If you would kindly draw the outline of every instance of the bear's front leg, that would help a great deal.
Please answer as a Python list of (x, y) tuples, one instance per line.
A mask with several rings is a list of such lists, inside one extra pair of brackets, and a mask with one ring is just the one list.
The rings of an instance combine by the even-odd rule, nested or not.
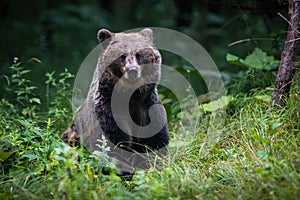
[(62, 140), (70, 146), (73, 147), (80, 147), (80, 137), (77, 131), (75, 124), (72, 124), (70, 128), (64, 132), (62, 133), (61, 138)]

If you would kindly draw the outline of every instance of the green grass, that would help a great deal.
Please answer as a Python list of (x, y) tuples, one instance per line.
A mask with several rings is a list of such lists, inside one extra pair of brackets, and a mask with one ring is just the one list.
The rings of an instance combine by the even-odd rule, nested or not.
[(300, 199), (300, 193), (300, 95), (300, 78), (299, 74), (295, 79), (286, 108), (270, 108), (260, 97), (266, 98), (271, 95), (271, 90), (266, 89), (254, 90), (247, 94), (239, 94), (234, 96), (227, 111), (225, 125), (221, 129), (221, 135), (219, 140), (209, 151), (204, 145), (207, 128), (207, 124), (210, 114), (206, 113), (197, 130), (196, 136), (189, 140), (185, 146), (179, 146), (181, 140), (177, 120), (170, 122), (171, 140), (168, 157), (162, 160), (164, 166), (158, 165), (146, 171), (138, 171), (134, 176), (132, 181), (123, 181), (113, 172), (109, 175), (104, 175), (99, 171), (108, 164), (101, 162), (100, 158), (92, 155), (84, 149), (72, 149), (61, 142), (59, 136), (63, 128), (62, 121), (57, 117), (57, 113), (69, 120), (65, 125), (67, 127), (72, 118), (65, 113), (55, 112), (55, 108), (59, 103), (49, 107), (49, 114), (31, 115), (36, 117), (31, 119), (20, 113), (17, 107), (4, 100), (0, 104), (1, 108), (0, 123), (1, 157), (0, 168), (0, 199), (127, 199), (269, 199)]

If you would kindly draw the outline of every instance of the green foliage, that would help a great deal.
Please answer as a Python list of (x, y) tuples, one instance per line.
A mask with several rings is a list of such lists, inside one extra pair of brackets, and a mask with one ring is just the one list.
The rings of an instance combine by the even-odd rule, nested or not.
[[(55, 72), (47, 73), (46, 74), (47, 79), (45, 83), (47, 86), (47, 90), (46, 94), (48, 111), (49, 117), (51, 117), (56, 120), (55, 121), (56, 127), (65, 128), (65, 127), (68, 122), (70, 123), (73, 115), (72, 108), (72, 103), (71, 99), (72, 93), (71, 87), (72, 88), (70, 81), (72, 81), (74, 77), (74, 75), (69, 72), (68, 69), (64, 69), (66, 70), (60, 74), (60, 78), (57, 80), (54, 76)], [(55, 92), (51, 94), (51, 89), (55, 91)]]
[[(275, 77), (274, 69), (278, 66), (278, 60), (256, 47), (264, 47), (265, 51), (279, 57), (285, 34), (286, 22), (276, 15), (277, 12), (287, 13), (287, 7), (281, 8), (276, 2), (247, 0), (241, 5), (226, 1), (217, 6), (214, 1), (194, 1), (186, 2), (174, 1), (154, 2), (141, 1), (137, 4), (132, 0), (126, 1), (114, 0), (109, 3), (105, 1), (84, 1), (37, 2), (1, 1), (1, 26), (0, 37), (3, 41), (1, 48), (2, 72), (10, 75), (4, 76), (7, 84), (1, 84), (0, 117), (0, 199), (167, 199), (297, 199), (300, 195), (300, 159), (299, 155), (300, 103), (299, 71), (295, 78), (287, 104), (285, 109), (269, 108), (268, 104)], [(143, 26), (161, 26), (181, 31), (195, 39), (209, 51), (219, 67), (228, 71), (241, 70), (230, 65), (235, 64), (245, 66), (248, 70), (240, 72), (242, 78), (232, 80), (228, 87), (228, 96), (214, 102), (203, 101), (201, 120), (196, 134), (186, 142), (187, 138), (183, 138), (188, 132), (180, 128), (181, 113), (180, 106), (173, 94), (165, 89), (160, 88), (161, 98), (168, 113), (171, 140), (167, 158), (161, 160), (163, 166), (154, 166), (148, 171), (141, 170), (136, 173), (131, 182), (123, 181), (117, 176), (115, 166), (108, 161), (107, 154), (109, 150), (104, 140), (98, 141), (100, 150), (92, 154), (81, 148), (75, 149), (63, 144), (59, 136), (72, 120), (71, 91), (72, 74), (80, 64), (85, 55), (97, 44), (96, 33), (101, 28), (120, 31)], [(181, 58), (163, 55), (165, 64), (172, 66), (186, 77), (193, 86), (197, 86), (197, 96), (207, 92), (199, 74)], [(224, 127), (220, 127), (221, 137), (210, 150), (205, 147), (207, 127), (212, 116), (211, 112), (223, 107), (223, 103), (227, 110)], [(15, 63), (8, 68), (12, 54), (25, 58), (33, 55), (44, 59), (37, 70), (29, 62)], [(251, 38), (232, 42), (239, 45), (229, 45), (232, 54), (227, 54), (228, 63), (222, 63), (228, 51), (226, 45), (238, 38)], [(46, 81), (33, 82), (38, 77), (43, 77), (47, 70), (52, 72), (46, 74)], [(100, 173), (110, 167), (110, 176)], [(250, 55), (245, 57), (255, 46), (256, 49)]]
[(235, 78), (230, 81), (227, 88), (228, 88), (228, 93), (234, 96), (240, 94), (252, 94), (258, 89), (264, 89), (273, 90), (273, 85), (275, 81), (276, 76), (276, 72), (265, 72), (261, 70), (254, 69), (250, 69), (240, 74), (242, 78)]
[[(10, 101), (5, 99), (1, 99), (0, 109), (7, 110), (4, 114), (8, 116), (11, 114), (19, 114), (25, 117), (28, 117), (32, 119), (39, 118), (35, 120), (44, 122), (45, 120), (52, 119), (56, 119), (51, 123), (54, 123), (57, 130), (61, 131), (65, 128), (66, 124), (70, 123), (73, 117), (71, 96), (72, 96), (72, 83), (74, 76), (66, 68), (64, 72), (59, 74), (59, 78), (54, 77), (56, 72), (46, 73), (46, 98), (42, 100), (42, 99), (38, 93), (38, 89), (26, 75), (30, 74), (32, 70), (26, 69), (28, 63), (32, 61), (42, 62), (34, 58), (33, 58), (24, 64), (20, 62), (15, 63), (10, 67), (11, 71), (9, 76), (5, 76), (7, 81), (6, 91), (7, 90), (6, 96)], [(38, 117), (39, 114), (43, 114), (42, 116)]]
[(227, 54), (226, 59), (228, 62), (234, 64), (246, 67), (250, 69), (252, 68), (255, 69), (264, 70), (269, 71), (278, 68), (280, 61), (276, 60), (275, 60), (274, 56), (268, 56), (266, 52), (264, 52), (260, 49), (259, 48), (255, 48), (255, 49), (251, 54), (247, 56), (244, 60), (236, 56), (229, 53)]
[(233, 97), (231, 96), (223, 96), (218, 99), (219, 100), (212, 101), (208, 103), (202, 104), (201, 106), (204, 112), (214, 112), (219, 110), (220, 109), (224, 109), (228, 108), (230, 103), (233, 99)]
[(30, 80), (26, 77), (27, 74), (31, 72), (31, 70), (25, 68), (27, 63), (31, 61), (35, 61), (40, 62), (37, 58), (32, 58), (24, 64), (20, 62), (15, 62), (17, 63), (12, 64), (10, 68), (12, 72), (10, 77), (5, 77), (7, 78), (7, 82), (9, 86), (7, 90), (14, 93), (16, 103), (21, 107), (21, 111), (22, 115), (32, 118), (34, 118), (38, 109), (37, 105), (41, 104), (41, 100), (40, 99), (37, 95), (36, 93), (37, 87), (32, 85)]
[[(160, 162), (164, 165), (155, 165), (148, 170), (140, 170), (134, 176), (132, 181), (123, 181), (116, 174), (117, 170), (113, 164), (109, 162), (107, 154), (110, 150), (103, 138), (99, 142), (99, 150), (92, 154), (81, 148), (72, 148), (63, 143), (58, 136), (56, 126), (57, 120), (56, 116), (61, 117), (68, 115), (71, 111), (62, 113), (58, 115), (53, 114), (48, 120), (41, 122), (49, 112), (37, 112), (34, 119), (28, 118), (18, 114), (23, 108), (4, 99), (0, 101), (1, 114), (0, 119), (0, 199), (9, 199), (292, 199), (299, 196), (300, 175), (299, 170), (300, 166), (298, 150), (299, 146), (300, 112), (300, 91), (299, 72), (297, 74), (291, 90), (292, 92), (285, 109), (270, 108), (264, 100), (271, 95), (271, 90), (265, 89), (253, 89), (251, 94), (242, 94), (223, 97), (222, 101), (227, 107), (226, 125), (220, 127), (222, 134), (217, 143), (210, 149), (205, 148), (207, 125), (211, 116), (209, 105), (217, 104), (220, 100), (206, 104), (209, 107), (197, 129), (197, 134), (184, 143), (180, 131), (179, 118), (175, 117), (170, 122), (171, 141), (167, 158), (161, 158)], [(60, 92), (63, 86), (69, 87), (67, 83), (72, 76), (66, 71), (58, 81), (53, 77), (54, 73), (47, 74), (47, 84)], [(60, 106), (62, 99), (57, 100), (53, 105), (49, 94), (49, 110), (53, 110), (54, 105)], [(110, 175), (104, 175), (101, 171), (110, 169)]]
[[(229, 63), (242, 66), (247, 67), (247, 70), (243, 72), (240, 72), (242, 78), (236, 78), (231, 80), (228, 87), (228, 92), (233, 95), (248, 93), (251, 93), (257, 89), (264, 89), (269, 87), (273, 85), (276, 77), (276, 73), (273, 70), (277, 68), (279, 64), (279, 60), (275, 60), (274, 56), (269, 56), (259, 48), (255, 48), (253, 52), (244, 59), (238, 57), (234, 55), (228, 53), (226, 58)], [(262, 100), (266, 102), (270, 97), (260, 95), (262, 96), (255, 98), (259, 101)], [(261, 98), (266, 97), (264, 100)]]

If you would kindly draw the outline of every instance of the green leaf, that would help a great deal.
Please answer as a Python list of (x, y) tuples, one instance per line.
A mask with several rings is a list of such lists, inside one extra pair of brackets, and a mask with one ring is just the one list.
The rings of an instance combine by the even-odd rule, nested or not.
[(212, 112), (216, 111), (220, 109), (223, 109), (229, 106), (230, 102), (234, 99), (233, 98), (232, 96), (222, 96), (222, 97), (215, 101), (210, 102), (202, 105), (203, 110), (206, 112)]
[(8, 152), (0, 151), (0, 162), (3, 162), (4, 161), (14, 153), (16, 152), (14, 151)]
[(41, 102), (39, 98), (32, 98), (29, 100), (31, 104), (32, 103), (34, 102), (38, 104), (41, 104)]
[(255, 103), (256, 102), (263, 105), (269, 105), (269, 104), (271, 100), (271, 96), (269, 95), (258, 95), (254, 96)]
[(34, 86), (28, 86), (30, 87), (26, 87), (25, 90), (27, 91), (31, 91), (36, 89), (38, 87)]
[(20, 73), (21, 75), (29, 73), (31, 70), (24, 70), (20, 71)]
[(13, 199), (13, 194), (11, 192), (5, 191), (7, 192), (1, 192), (0, 195), (0, 199), (4, 200), (8, 200)]
[(162, 100), (162, 104), (167, 104), (173, 101), (171, 100), (173, 99), (168, 98), (166, 98)]
[(279, 66), (280, 62), (281, 61), (275, 60), (274, 56), (268, 56), (267, 53), (258, 48), (255, 48), (253, 52), (244, 59), (244, 60), (240, 58), (239, 57), (228, 53), (226, 56), (226, 59), (229, 63), (237, 65), (244, 66), (248, 68), (251, 68), (256, 69), (269, 71), (275, 69)]
[(229, 62), (229, 63), (237, 65), (242, 66), (248, 67), (245, 63), (243, 59), (239, 58), (239, 57), (229, 53), (227, 53), (226, 58), (227, 62)]
[(18, 90), (20, 91), (16, 91), (17, 96), (22, 96), (20, 95), (26, 94), (26, 91), (22, 90)]
[(274, 59), (274, 56), (268, 56), (266, 52), (264, 52), (260, 49), (259, 48), (255, 48), (255, 50), (250, 55), (246, 57), (245, 61), (246, 65), (251, 67), (252, 68), (264, 70), (271, 71), (269, 70), (275, 69), (278, 67), (280, 62), (279, 61)]
[(270, 126), (271, 130), (273, 130), (281, 126), (282, 124), (279, 122), (273, 122), (275, 123), (271, 123)]
[(266, 144), (270, 144), (270, 140), (269, 140), (262, 136), (258, 135), (252, 135), (251, 137), (256, 140)]

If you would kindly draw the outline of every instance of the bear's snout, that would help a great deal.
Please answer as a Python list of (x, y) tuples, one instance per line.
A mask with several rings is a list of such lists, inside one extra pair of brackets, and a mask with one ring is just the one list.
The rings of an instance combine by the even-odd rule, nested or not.
[(130, 81), (134, 81), (140, 78), (141, 76), (141, 68), (137, 62), (136, 58), (132, 55), (131, 55), (126, 58), (126, 63), (123, 69), (125, 77), (125, 79), (129, 80)]
[[(139, 74), (138, 69), (136, 66), (133, 66), (129, 67), (127, 72), (126, 71), (125, 78), (126, 78), (130, 80), (135, 80), (139, 78)], [(127, 73), (127, 77), (126, 76)]]

